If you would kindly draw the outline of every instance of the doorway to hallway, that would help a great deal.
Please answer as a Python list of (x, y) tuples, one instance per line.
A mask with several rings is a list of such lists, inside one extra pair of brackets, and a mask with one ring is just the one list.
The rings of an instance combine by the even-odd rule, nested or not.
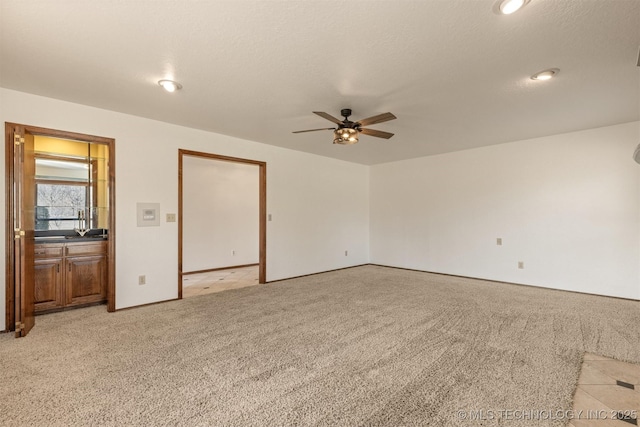
[(266, 163), (258, 161), (179, 149), (179, 197), (178, 294), (179, 298), (252, 284), (266, 283)]

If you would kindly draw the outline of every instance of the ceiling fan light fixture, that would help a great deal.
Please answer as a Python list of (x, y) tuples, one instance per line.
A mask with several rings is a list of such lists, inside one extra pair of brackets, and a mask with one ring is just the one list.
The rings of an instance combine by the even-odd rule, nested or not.
[(162, 87), (168, 92), (174, 92), (182, 88), (182, 85), (174, 81), (166, 79), (165, 79), (157, 81), (159, 82), (157, 83)]
[(503, 15), (509, 15), (519, 10), (527, 4), (531, 0), (498, 0), (494, 5), (493, 9), (495, 13)]
[(359, 139), (359, 133), (356, 129), (348, 128), (341, 128), (343, 129), (338, 129), (334, 131), (334, 137), (333, 144), (349, 145), (357, 143)]

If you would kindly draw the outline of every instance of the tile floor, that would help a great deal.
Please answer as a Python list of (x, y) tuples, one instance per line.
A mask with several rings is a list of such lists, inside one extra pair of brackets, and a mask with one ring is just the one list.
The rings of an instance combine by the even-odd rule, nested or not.
[(183, 275), (183, 298), (185, 298), (232, 289), (235, 289), (250, 286), (258, 285), (258, 265), (240, 268), (235, 268), (202, 273)]
[(570, 421), (568, 427), (622, 427), (637, 426), (640, 412), (640, 365), (626, 363), (594, 354), (586, 353), (584, 357), (581, 373), (575, 393), (573, 407), (575, 418)]

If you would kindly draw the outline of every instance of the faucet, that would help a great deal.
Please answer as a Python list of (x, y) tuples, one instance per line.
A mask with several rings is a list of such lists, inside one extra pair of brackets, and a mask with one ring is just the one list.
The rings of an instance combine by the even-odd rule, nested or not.
[(86, 222), (85, 211), (83, 210), (79, 210), (78, 213), (78, 227), (73, 230), (80, 235), (82, 237), (84, 237), (90, 230), (91, 229), (86, 227)]

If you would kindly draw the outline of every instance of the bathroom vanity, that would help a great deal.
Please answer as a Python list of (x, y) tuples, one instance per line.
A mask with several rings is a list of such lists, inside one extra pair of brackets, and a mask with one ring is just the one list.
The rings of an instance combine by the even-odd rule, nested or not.
[(107, 296), (107, 279), (108, 275), (107, 260), (107, 239), (99, 237), (90, 237), (65, 239), (66, 238), (36, 238), (35, 247), (35, 314), (41, 314), (71, 308), (96, 304), (105, 303)]
[(108, 264), (108, 167), (108, 155), (105, 145), (84, 142), (55, 139), (36, 136), (34, 140), (35, 174), (35, 190), (34, 289), (35, 315), (84, 306), (107, 302)]

